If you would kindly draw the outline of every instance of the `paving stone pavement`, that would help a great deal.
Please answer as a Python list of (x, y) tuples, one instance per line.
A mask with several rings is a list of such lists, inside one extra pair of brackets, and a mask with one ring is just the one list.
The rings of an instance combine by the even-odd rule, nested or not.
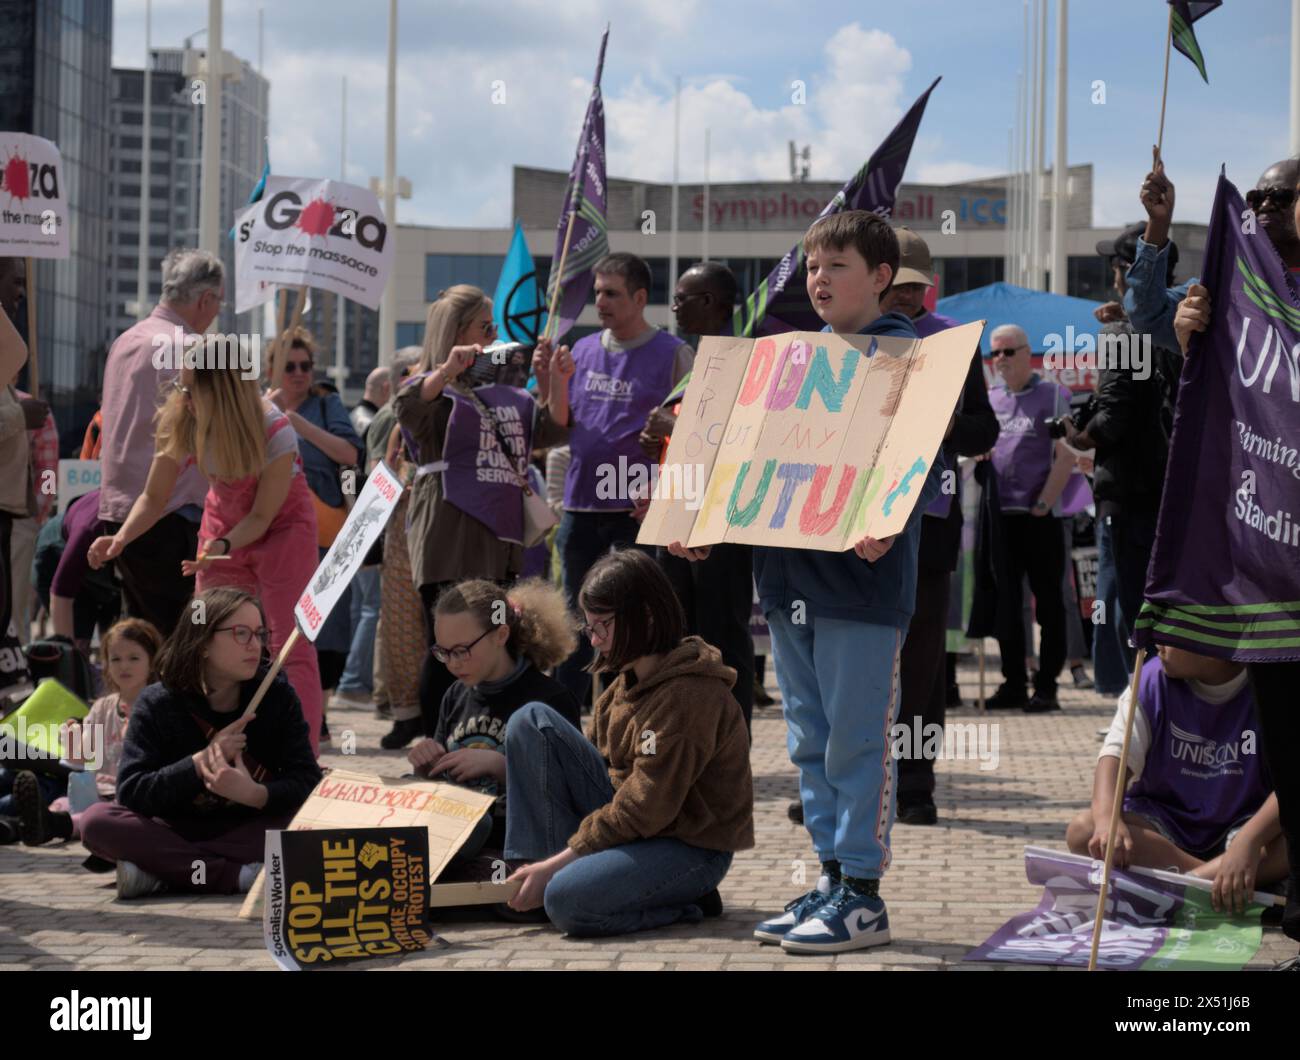
[[(982, 717), (970, 706), (950, 712), (953, 721), (996, 724), (983, 748), (997, 751), (996, 769), (981, 768), (980, 760), (940, 761), (936, 797), (941, 821), (936, 827), (894, 826), (892, 837), (894, 861), (882, 884), (895, 941), (881, 948), (829, 957), (795, 956), (751, 939), (752, 926), (805, 888), (792, 881), (800, 868), (811, 878), (817, 867), (804, 830), (788, 821), (785, 808), (796, 792), (779, 705), (755, 710), (753, 761), (757, 847), (738, 855), (721, 889), (725, 910), (720, 919), (606, 940), (567, 940), (548, 926), (521, 926), (497, 921), (485, 913), (444, 915), (438, 929), (446, 945), (416, 955), (352, 966), (380, 969), (765, 970), (1031, 970), (1024, 966), (963, 963), (962, 957), (1013, 915), (1036, 906), (1040, 891), (1025, 880), (1022, 850), (1029, 843), (1064, 849), (1065, 824), (1089, 799), (1099, 731), (1108, 721), (1114, 706), (1094, 693), (1062, 690), (1062, 713), (1034, 716), (999, 711)], [(111, 875), (92, 875), (78, 867), (86, 852), (77, 842), (40, 847), (0, 846), (0, 969), (269, 969), (274, 966), (262, 943), (259, 923), (236, 918), (242, 898), (165, 896), (142, 901), (116, 902)], [(404, 772), (404, 755), (377, 749), (387, 725), (366, 709), (330, 710), (334, 744), (323, 763), (389, 775)], [(1251, 968), (1264, 968), (1295, 953), (1295, 944), (1271, 927)], [(978, 681), (974, 667), (964, 667), (959, 674), (966, 704), (975, 702)], [(348, 730), (355, 732), (355, 755), (338, 753)]]

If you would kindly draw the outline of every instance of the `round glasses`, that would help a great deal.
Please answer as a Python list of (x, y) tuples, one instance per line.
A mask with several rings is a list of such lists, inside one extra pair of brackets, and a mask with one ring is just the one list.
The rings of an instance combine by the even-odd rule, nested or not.
[(436, 660), (444, 664), (452, 660), (462, 662), (468, 659), (474, 647), (493, 630), (489, 629), (467, 645), (456, 646), (451, 648), (444, 648), (436, 644), (429, 650)]
[(589, 639), (593, 634), (597, 637), (602, 640), (607, 636), (614, 619), (597, 620), (583, 625), (578, 628), (582, 636)]

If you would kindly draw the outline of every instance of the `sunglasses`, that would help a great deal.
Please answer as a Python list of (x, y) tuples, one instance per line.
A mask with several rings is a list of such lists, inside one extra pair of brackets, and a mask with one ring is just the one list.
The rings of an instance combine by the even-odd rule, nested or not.
[(1003, 357), (1009, 357), (1014, 356), (1020, 349), (1028, 347), (1017, 346), (1008, 348), (992, 349), (989, 355), (991, 359), (997, 359)]
[(710, 297), (709, 292), (697, 292), (679, 295), (674, 294), (670, 304), (671, 308), (675, 310), (679, 308), (687, 302), (693, 299)]
[(191, 397), (192, 393), (191, 389), (181, 383), (179, 379), (175, 379), (172, 383), (173, 390), (186, 398)]
[(1271, 201), (1280, 209), (1284, 210), (1292, 206), (1296, 198), (1296, 191), (1279, 185), (1263, 189), (1252, 189), (1246, 192), (1245, 201), (1253, 211), (1258, 212), (1265, 203)]
[(284, 366), (284, 374), (291, 374), (300, 372), (305, 373), (311, 373), (313, 366), (313, 362), (309, 360), (303, 362), (287, 361)]
[(435, 659), (444, 664), (452, 660), (462, 662), (468, 659), (474, 647), (494, 629), (490, 628), (473, 641), (466, 645), (458, 646), (448, 649), (435, 644), (430, 650)]
[(246, 645), (255, 636), (264, 648), (269, 642), (269, 630), (263, 627), (255, 630), (248, 626), (240, 624), (226, 627), (217, 627), (216, 632), (230, 632), (238, 645)]

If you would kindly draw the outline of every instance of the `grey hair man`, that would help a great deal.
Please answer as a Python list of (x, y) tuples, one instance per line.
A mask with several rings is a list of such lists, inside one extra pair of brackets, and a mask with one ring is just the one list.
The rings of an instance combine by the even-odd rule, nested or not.
[(389, 399), (391, 392), (391, 367), (381, 366), (373, 369), (367, 377), (362, 399), (351, 411), (350, 415), (354, 427), (360, 435), (364, 437), (371, 422), (378, 411)]
[[(154, 451), (154, 419), (160, 400), (177, 378), (179, 357), (159, 357), (160, 349), (176, 350), (205, 332), (218, 317), (225, 295), (225, 275), (221, 260), (205, 250), (173, 249), (162, 262), (162, 297), (148, 317), (129, 328), (111, 346), (105, 366), (101, 407), (103, 415), (101, 463), (102, 475), (99, 516), (107, 525), (106, 533), (115, 533), (127, 516), (136, 497), (143, 493)], [(127, 613), (150, 621), (166, 636), (172, 631), (194, 589), (193, 578), (181, 575), (181, 561), (196, 557), (198, 524), (207, 487), (203, 474), (194, 465), (180, 475), (163, 515), (152, 529), (132, 542), (115, 562), (122, 584)]]

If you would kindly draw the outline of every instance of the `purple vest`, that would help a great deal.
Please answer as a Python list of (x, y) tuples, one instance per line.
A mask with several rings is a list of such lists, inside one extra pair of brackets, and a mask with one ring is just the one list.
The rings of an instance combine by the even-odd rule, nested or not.
[[(572, 351), (576, 369), (569, 385), (573, 422), (570, 432), (571, 459), (565, 479), (564, 508), (579, 511), (630, 511), (633, 505), (627, 494), (627, 484), (643, 477), (648, 484), (652, 460), (641, 451), (637, 439), (650, 413), (671, 391), (675, 352), (681, 341), (661, 329), (651, 339), (627, 353), (609, 353), (601, 343), (601, 332), (587, 336), (577, 342)], [(637, 464), (645, 471), (632, 471)]]
[(1239, 825), (1256, 813), (1270, 793), (1257, 752), (1243, 752), (1243, 733), (1257, 731), (1249, 684), (1228, 702), (1216, 706), (1198, 698), (1187, 683), (1167, 677), (1158, 658), (1145, 663), (1139, 683), (1139, 703), (1151, 727), (1152, 740), (1141, 776), (1131, 786), (1124, 800), (1124, 810), (1150, 816), (1165, 826), (1170, 837), (1183, 849), (1197, 855), (1213, 850), (1231, 828)]
[(1065, 413), (1069, 409), (1070, 393), (1065, 387), (1044, 380), (1035, 373), (1025, 390), (1013, 394), (1003, 382), (995, 386), (989, 392), (990, 403), (1000, 425), (1000, 432), (991, 457), (997, 477), (1001, 509), (1008, 512), (1028, 511), (1037, 500), (1050, 473), (1055, 445), (1046, 422)]
[(503, 456), (497, 434), (490, 425), (486, 425), (473, 403), (450, 387), (442, 391), (454, 402), (443, 445), (443, 459), (448, 466), (442, 471), (443, 495), (447, 502), (488, 527), (501, 540), (521, 544), (523, 533), (523, 495), (519, 479), (527, 473), (535, 408), (534, 398), (523, 390), (499, 384), (476, 388), (474, 393), (491, 411), (511, 451), (509, 458)]

